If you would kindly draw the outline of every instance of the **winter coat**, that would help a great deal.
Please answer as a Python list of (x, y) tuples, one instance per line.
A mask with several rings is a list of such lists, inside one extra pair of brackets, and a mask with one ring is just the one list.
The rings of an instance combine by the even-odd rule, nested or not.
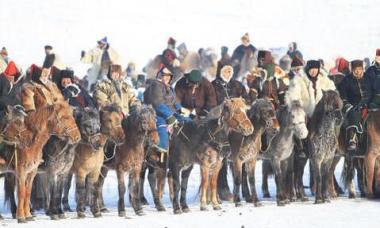
[(289, 57), (293, 60), (295, 57), (296, 55), (299, 59), (303, 59), (303, 57), (302, 53), (298, 50), (293, 50), (295, 51), (287, 51), (287, 55), (289, 55)]
[(248, 99), (249, 103), (251, 103), (255, 101), (259, 96), (260, 92), (261, 93), (263, 81), (262, 77), (259, 77), (255, 76), (254, 78), (249, 80), (247, 79), (245, 79), (245, 83), (247, 88), (249, 92), (248, 93)]
[(169, 86), (166, 85), (162, 82), (158, 80), (153, 80), (146, 89), (144, 93), (144, 103), (152, 105), (156, 112), (157, 117), (157, 121), (162, 121), (161, 124), (165, 124), (167, 119), (181, 109), (181, 105), (177, 101), (173, 89)]
[(284, 104), (284, 99), (286, 90), (286, 86), (282, 79), (278, 79), (274, 77), (271, 77), (271, 78), (264, 81), (262, 85), (261, 91), (259, 93), (259, 98), (267, 98), (273, 103), (276, 108), (280, 107), (279, 106)]
[(360, 79), (356, 79), (353, 75), (352, 73), (344, 77), (342, 81), (337, 88), (343, 101), (345, 105), (349, 104), (354, 106), (359, 105), (366, 105), (369, 103), (370, 97), (369, 98), (370, 90), (370, 83), (368, 75), (364, 76)]
[(205, 109), (207, 111), (216, 106), (216, 96), (214, 88), (212, 84), (207, 79), (203, 77), (201, 82), (194, 92), (192, 87), (190, 87), (185, 76), (176, 83), (175, 90), (177, 101), (179, 103), (184, 107), (190, 110), (195, 109), (197, 115), (206, 115)]
[(0, 111), (5, 111), (8, 105), (14, 106), (12, 105), (20, 104), (20, 102), (16, 94), (15, 87), (9, 81), (4, 74), (0, 74)]
[(244, 56), (246, 52), (251, 51), (252, 53), (256, 52), (257, 49), (251, 44), (250, 44), (247, 46), (246, 46), (242, 44), (235, 49), (232, 55), (231, 60), (233, 63), (237, 63), (240, 64), (240, 62)]
[[(81, 108), (85, 108), (87, 107), (95, 109), (97, 108), (94, 100), (88, 93), (85, 89), (78, 85), (79, 89), (80, 87), (80, 92), (76, 97), (70, 96), (72, 97), (68, 97), (67, 101), (69, 102), (70, 106)], [(63, 94), (65, 89), (65, 88), (63, 88), (62, 91)]]
[(64, 102), (64, 99), (60, 91), (54, 82), (48, 81), (44, 84), (35, 82), (34, 81), (30, 81), (23, 85), (21, 93), (21, 102), (24, 107), (26, 111), (34, 111), (48, 105), (52, 105), (58, 102)]
[[(117, 82), (107, 78), (103, 80), (96, 85), (95, 90), (93, 96), (99, 109), (112, 104), (117, 104), (122, 110), (124, 114), (129, 114), (129, 107), (140, 103), (135, 95), (134, 89), (130, 86), (124, 81)], [(117, 89), (116, 85), (120, 85), (120, 90)]]
[(225, 82), (221, 77), (217, 77), (212, 83), (213, 86), (215, 90), (216, 94), (217, 105), (223, 103), (225, 99), (235, 98), (237, 97), (241, 97), (247, 100), (248, 98), (247, 92), (245, 88), (242, 83), (236, 80), (232, 79), (228, 82)]
[(322, 91), (335, 90), (336, 88), (333, 82), (324, 73), (320, 72), (317, 79), (315, 89), (313, 87), (313, 82), (309, 79), (303, 70), (299, 75), (295, 76), (292, 80), (290, 80), (289, 86), (285, 96), (285, 102), (287, 105), (291, 105), (292, 101), (296, 100), (300, 101), (301, 104), (308, 117), (311, 117), (317, 104), (321, 99), (323, 95)]
[(226, 65), (230, 65), (231, 63), (231, 57), (227, 54), (225, 54), (217, 63), (217, 67), (216, 76), (220, 76), (221, 69)]
[(368, 79), (370, 84), (368, 93), (369, 93), (370, 100), (369, 103), (373, 105), (373, 108), (377, 108), (380, 107), (380, 64), (376, 63), (375, 64), (368, 68), (366, 72), (364, 77), (368, 77), (370, 79)]

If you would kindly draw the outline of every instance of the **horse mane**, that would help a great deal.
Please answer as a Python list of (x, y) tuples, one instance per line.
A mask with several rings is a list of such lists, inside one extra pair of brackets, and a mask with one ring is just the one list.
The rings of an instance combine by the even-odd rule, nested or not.
[(37, 111), (29, 112), (28, 114), (25, 118), (25, 125), (29, 127), (30, 129), (39, 130), (42, 123), (45, 123), (54, 112), (55, 110), (55, 105), (49, 105), (51, 106), (46, 106), (36, 110)]

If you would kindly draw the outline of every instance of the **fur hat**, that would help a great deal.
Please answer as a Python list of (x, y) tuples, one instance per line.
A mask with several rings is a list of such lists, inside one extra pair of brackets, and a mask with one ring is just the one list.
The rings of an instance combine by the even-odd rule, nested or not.
[(242, 41), (246, 40), (248, 43), (250, 41), (249, 34), (247, 33), (245, 33), (241, 38)]
[(116, 64), (112, 64), (111, 66), (110, 64), (110, 71), (109, 69), (110, 73), (117, 72), (120, 74), (122, 74), (122, 69), (121, 65)]
[(358, 67), (362, 67), (363, 69), (364, 65), (364, 62), (361, 60), (355, 60), (351, 61), (351, 70), (353, 70)]
[(190, 73), (186, 75), (186, 79), (187, 78), (189, 82), (196, 84), (200, 83), (202, 79), (202, 75), (200, 71), (195, 69), (190, 72)]
[(311, 60), (307, 61), (305, 69), (305, 71), (307, 71), (311, 69), (316, 68), (320, 69), (320, 62), (317, 60)]
[(54, 48), (50, 45), (45, 45), (44, 48), (46, 50), (52, 50)]
[(62, 80), (64, 78), (69, 78), (73, 80), (74, 78), (74, 71), (73, 71), (69, 69), (65, 69), (67, 70), (62, 70), (60, 74)]
[(38, 81), (41, 75), (42, 71), (42, 69), (41, 68), (34, 64), (32, 64), (29, 69), (29, 71), (30, 77), (32, 81)]
[(303, 59), (299, 58), (297, 54), (293, 59), (291, 63), (291, 68), (301, 67), (304, 66), (304, 62)]
[(17, 68), (16, 64), (12, 61), (10, 61), (7, 66), (4, 72), (5, 75), (8, 76), (17, 76), (19, 74), (19, 70)]
[(104, 44), (108, 44), (107, 36), (104, 37), (98, 41), (98, 44), (102, 44), (100, 43)]
[(169, 38), (167, 42), (168, 45), (172, 45), (175, 46), (176, 42), (176, 40), (174, 38), (170, 37)]
[(7, 56), (8, 54), (7, 49), (4, 47), (3, 46), (0, 52), (1, 55), (3, 55)]

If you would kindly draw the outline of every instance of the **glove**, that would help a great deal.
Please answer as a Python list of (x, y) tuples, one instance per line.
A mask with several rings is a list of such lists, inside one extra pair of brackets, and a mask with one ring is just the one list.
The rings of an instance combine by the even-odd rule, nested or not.
[(191, 113), (192, 112), (188, 109), (183, 107), (180, 109), (180, 113), (184, 115), (185, 116), (189, 116)]
[(176, 118), (174, 115), (171, 116), (166, 119), (166, 121), (169, 126), (171, 126), (177, 123), (177, 119)]
[(77, 97), (81, 91), (79, 87), (78, 86), (74, 84), (71, 84), (67, 86), (63, 91), (64, 98), (67, 99), (75, 97)]
[(82, 50), (81, 53), (81, 57), (82, 59), (85, 55), (86, 54), (84, 50)]
[(191, 118), (183, 116), (177, 113), (173, 115), (175, 116), (175, 117), (179, 122), (184, 123), (191, 122), (192, 120)]

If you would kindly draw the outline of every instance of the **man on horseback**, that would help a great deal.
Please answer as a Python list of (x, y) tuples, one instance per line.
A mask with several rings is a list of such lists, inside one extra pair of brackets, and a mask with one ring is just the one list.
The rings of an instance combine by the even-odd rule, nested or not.
[(365, 73), (365, 77), (369, 77), (370, 85), (369, 93), (370, 98), (368, 107), (370, 108), (368, 109), (379, 109), (380, 107), (380, 49), (376, 49), (376, 55), (375, 60), (373, 65), (369, 67)]
[(245, 33), (241, 38), (242, 44), (237, 47), (234, 51), (231, 58), (231, 62), (233, 67), (234, 73), (234, 78), (236, 78), (237, 77), (240, 70), (240, 64), (244, 56), (248, 53), (252, 54), (253, 55), (256, 51), (257, 50), (250, 42), (249, 34), (247, 33)]
[(206, 78), (202, 76), (200, 70), (193, 70), (187, 74), (176, 83), (175, 90), (177, 101), (181, 104), (183, 108), (187, 109), (191, 116), (191, 117), (202, 116), (206, 116), (210, 109), (216, 106), (216, 96), (214, 88), (210, 82)]
[(287, 54), (292, 60), (296, 57), (301, 58), (299, 59), (303, 59), (303, 57), (302, 53), (298, 50), (297, 43), (295, 42), (291, 42), (289, 45), (289, 50), (288, 48)]
[(132, 106), (140, 104), (140, 101), (136, 98), (134, 90), (130, 85), (123, 80), (122, 67), (119, 65), (112, 64), (106, 78), (101, 81), (96, 85), (95, 90), (93, 96), (99, 109), (103, 109), (102, 108), (112, 104), (115, 104), (121, 108), (122, 112), (125, 116), (128, 115)]
[(367, 106), (369, 102), (370, 88), (370, 79), (368, 76), (364, 76), (364, 64), (362, 60), (355, 60), (351, 62), (351, 70), (352, 72), (345, 76), (341, 83), (339, 84), (338, 88), (341, 97), (344, 103), (343, 113), (346, 113), (346, 118), (348, 122), (348, 126), (346, 126), (346, 140), (349, 140), (346, 143), (348, 151), (356, 151), (358, 146), (359, 140), (358, 134), (362, 134), (363, 132), (362, 122), (367, 112)]
[(152, 105), (156, 112), (156, 123), (159, 136), (160, 139), (157, 148), (158, 152), (163, 153), (167, 153), (169, 148), (169, 132), (173, 126), (178, 121), (183, 122), (187, 122), (192, 120), (181, 115), (181, 110), (182, 106), (177, 102), (174, 92), (170, 85), (173, 75), (169, 69), (164, 66), (163, 65), (157, 74), (156, 80), (152, 81), (146, 89), (144, 93), (144, 103)]

